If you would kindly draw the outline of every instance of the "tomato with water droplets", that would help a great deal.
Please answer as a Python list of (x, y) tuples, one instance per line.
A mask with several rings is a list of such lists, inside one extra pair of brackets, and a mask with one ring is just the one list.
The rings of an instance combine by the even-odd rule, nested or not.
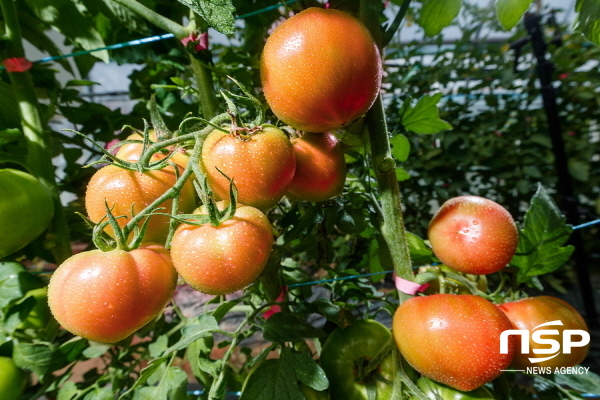
[[(234, 216), (216, 226), (209, 224), (195, 225), (183, 223), (176, 229), (171, 245), (171, 255), (175, 267), (185, 282), (198, 291), (209, 294), (218, 295), (227, 294), (244, 288), (254, 282), (260, 274), (267, 263), (273, 244), (273, 232), (271, 224), (264, 213), (254, 207), (238, 204)], [(201, 206), (195, 213), (206, 215), (206, 211)], [(223, 210), (226, 202), (218, 202), (218, 207)]]
[(219, 130), (212, 131), (207, 137), (202, 148), (201, 165), (206, 174), (209, 186), (213, 190), (216, 197), (222, 200), (229, 200), (229, 191), (230, 183), (228, 178), (233, 179), (238, 191), (238, 202), (265, 211), (272, 207), (283, 197), (293, 178), (296, 166), (296, 160), (290, 140), (280, 129), (272, 126), (265, 126), (253, 133), (241, 134), (234, 130), (230, 132)]
[(503, 268), (509, 263), (515, 252), (518, 242), (518, 230), (512, 217), (506, 209), (494, 201), (476, 196), (459, 196), (446, 201), (435, 214), (430, 222), (428, 230), (428, 237), (434, 253), (443, 263), (456, 270), (469, 274), (488, 274), (496, 272)]
[[(89, 217), (93, 222), (98, 223), (106, 217), (106, 203), (115, 217), (125, 216), (116, 220), (122, 228), (132, 217), (132, 213), (137, 214), (169, 190), (175, 184), (177, 177), (172, 166), (161, 170), (155, 170), (142, 172), (127, 170), (114, 165), (108, 165), (95, 172), (88, 185), (85, 197), (85, 206)], [(168, 234), (171, 219), (166, 215), (151, 215), (143, 241), (151, 242), (164, 242)], [(195, 193), (192, 183), (188, 180), (180, 191), (179, 210), (184, 213), (192, 211), (195, 206)], [(170, 199), (161, 204), (161, 213), (171, 213), (172, 200)], [(109, 225), (104, 230), (111, 235), (114, 235), (113, 229)]]
[(314, 132), (326, 132), (343, 127), (364, 114), (375, 101), (381, 85), (382, 65), (379, 51), (369, 31), (359, 20), (347, 13), (333, 9), (309, 8), (286, 20), (274, 30), (267, 40), (262, 54), (260, 67), (262, 85), (267, 102), (275, 115), (287, 124), (299, 130)]
[(159, 244), (147, 243), (132, 251), (114, 250), (103, 252), (99, 250), (92, 250), (73, 255), (57, 268), (51, 278), (48, 288), (48, 302), (53, 315), (64, 328), (72, 333), (94, 341), (112, 343), (125, 339), (156, 317), (163, 309), (171, 298), (177, 282), (177, 275), (170, 258), (168, 250)]
[(290, 199), (319, 202), (341, 195), (344, 187), (346, 172), (346, 167), (343, 150), (339, 141), (333, 133), (314, 133), (308, 132), (299, 137), (292, 140), (296, 161), (296, 170), (292, 181), (286, 193)]
[(413, 297), (401, 304), (394, 314), (392, 332), (398, 348), (409, 364), (424, 376), (462, 391), (473, 390), (498, 377), (511, 363), (515, 348), (514, 337), (509, 339), (509, 350), (507, 354), (500, 354), (500, 334), (511, 327), (510, 321), (496, 306), (484, 298), (472, 295), (436, 294), (428, 296)]

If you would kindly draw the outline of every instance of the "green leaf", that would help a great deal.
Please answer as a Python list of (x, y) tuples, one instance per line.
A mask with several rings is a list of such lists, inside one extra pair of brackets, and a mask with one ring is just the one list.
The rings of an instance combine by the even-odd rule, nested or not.
[(449, 130), (453, 128), (449, 123), (439, 118), (439, 111), (437, 105), (442, 97), (442, 93), (437, 93), (433, 95), (425, 95), (419, 99), (417, 103), (412, 108), (407, 101), (402, 106), (400, 113), (402, 124), (407, 131), (412, 131), (419, 134), (433, 134), (445, 130)]
[(461, 8), (462, 0), (422, 0), (422, 6), (419, 21), (419, 25), (424, 29), (426, 36), (433, 36), (438, 34), (453, 21), (458, 14)]
[(401, 134), (397, 134), (390, 139), (390, 143), (392, 147), (392, 154), (397, 161), (403, 162), (407, 160), (410, 152), (410, 143), (407, 137)]
[(585, 374), (556, 374), (552, 375), (552, 379), (557, 383), (563, 386), (571, 387), (572, 388), (583, 393), (588, 393), (598, 395), (600, 395), (600, 376), (588, 370)]
[(70, 400), (74, 398), (80, 391), (77, 387), (75, 383), (76, 382), (68, 381), (60, 388), (58, 395), (57, 400)]
[(30, 290), (44, 286), (44, 284), (42, 280), (26, 271), (24, 267), (20, 264), (15, 262), (0, 262), (0, 309), (4, 308), (10, 304), (23, 297)]
[(517, 275), (519, 283), (523, 283), (538, 275), (550, 273), (561, 267), (571, 256), (574, 250), (574, 246), (564, 246), (572, 231), (572, 227), (566, 224), (566, 219), (543, 186), (539, 185), (537, 190), (532, 199), (530, 207), (526, 213), (522, 227), (519, 233), (519, 241), (516, 253), (510, 263), (518, 269)]
[(83, 400), (114, 400), (114, 395), (112, 389), (108, 386), (100, 388), (99, 386), (94, 388), (83, 397)]
[(586, 38), (595, 44), (600, 46), (600, 0), (577, 0), (576, 6), (577, 16), (575, 24), (575, 29), (576, 29), (583, 33)]
[(433, 257), (433, 253), (430, 247), (426, 244), (424, 240), (412, 233), (407, 231), (406, 234), (411, 260), (414, 266), (419, 266), (427, 264), (432, 262)]
[(145, 383), (153, 374), (161, 368), (166, 361), (168, 357), (163, 357), (161, 358), (156, 358), (151, 361), (150, 362), (147, 367), (143, 368), (138, 378), (131, 387), (131, 388), (120, 395), (119, 400), (123, 399), (130, 398), (129, 394)]
[(497, 17), (502, 27), (507, 31), (515, 27), (529, 7), (533, 0), (496, 0)]
[(294, 315), (289, 313), (279, 312), (267, 319), (263, 327), (263, 335), (265, 340), (278, 343), (291, 342), (307, 338), (318, 338), (324, 336), (324, 332), (301, 320)]
[(328, 381), (322, 369), (306, 354), (296, 352), (285, 346), (282, 350), (280, 358), (267, 360), (260, 364), (256, 369), (249, 377), (246, 385), (240, 400), (270, 400), (274, 399), (283, 400), (304, 400), (305, 398), (300, 389), (297, 381), (299, 381), (318, 390), (322, 390), (328, 387)]
[(185, 5), (204, 19), (207, 24), (216, 30), (226, 35), (233, 35), (235, 28), (235, 19), (233, 14), (235, 10), (231, 0), (177, 0), (181, 3)]
[(310, 387), (318, 391), (322, 391), (328, 388), (329, 382), (325, 373), (323, 370), (309, 354), (304, 352), (299, 352), (285, 351), (283, 354), (287, 357), (288, 353), (292, 363), (295, 367), (297, 379), (305, 385)]
[(23, 343), (19, 342), (14, 346), (13, 353), (13, 358), (16, 365), (21, 368), (32, 371), (40, 376), (53, 371), (54, 370), (53, 366), (55, 365), (54, 359), (56, 352), (55, 346), (50, 343)]
[[(26, 0), (27, 5), (33, 10), (37, 17), (51, 26), (70, 40), (77, 46), (86, 50), (91, 50), (107, 46), (98, 32), (90, 22), (88, 18), (82, 14), (75, 2), (68, 0)], [(92, 54), (106, 63), (110, 60), (107, 50), (93, 52)]]
[(203, 314), (194, 320), (190, 320), (190, 324), (181, 329), (182, 336), (180, 340), (169, 348), (162, 354), (165, 356), (185, 348), (191, 343), (202, 338), (212, 335), (214, 332), (225, 333), (219, 326), (216, 319), (211, 315)]
[(136, 391), (133, 398), (135, 400), (152, 400), (159, 399), (172, 400), (187, 399), (187, 375), (180, 367), (168, 367), (165, 371), (159, 382), (159, 384), (155, 386), (143, 387)]

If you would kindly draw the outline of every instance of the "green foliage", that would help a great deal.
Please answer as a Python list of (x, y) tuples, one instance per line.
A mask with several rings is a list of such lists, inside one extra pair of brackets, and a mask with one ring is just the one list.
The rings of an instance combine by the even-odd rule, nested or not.
[[(335, 328), (347, 326), (357, 319), (391, 316), (399, 301), (391, 279), (392, 257), (382, 232), (378, 184), (372, 169), (362, 120), (339, 135), (346, 147), (348, 174), (344, 196), (317, 204), (284, 200), (268, 214), (279, 237), (264, 276), (238, 296), (215, 297), (200, 305), (201, 311), (190, 317), (176, 298), (166, 311), (138, 333), (138, 338), (113, 345), (103, 345), (72, 336), (54, 324), (43, 330), (17, 328), (34, 307), (26, 291), (46, 283), (13, 262), (0, 262), (0, 354), (11, 354), (19, 366), (33, 372), (40, 380), (27, 393), (31, 399), (45, 394), (62, 399), (113, 399), (118, 387), (120, 399), (187, 399), (187, 380), (194, 379), (206, 389), (202, 398), (222, 398), (227, 390), (243, 390), (242, 399), (304, 399), (303, 386), (326, 392), (329, 383), (318, 362), (321, 344)], [(409, 10), (430, 38), (406, 45), (393, 41), (386, 50), (385, 105), (397, 178), (400, 182), (411, 263), (473, 290), (474, 278), (430, 267), (436, 260), (426, 240), (426, 229), (434, 209), (448, 198), (467, 193), (490, 198), (506, 206), (520, 223), (521, 243), (508, 272), (501, 272), (491, 280), (500, 284), (495, 300), (532, 288), (541, 288), (540, 276), (559, 272), (571, 255), (572, 248), (565, 245), (571, 230), (553, 199), (557, 179), (552, 162), (553, 152), (535, 82), (534, 67), (527, 58), (516, 72), (511, 69), (513, 58), (506, 45), (486, 41), (481, 31), (514, 28), (531, 0), (498, 0), (495, 7), (479, 8), (457, 0), (423, 0), (422, 7)], [(178, 133), (183, 118), (197, 115), (201, 99), (188, 52), (178, 41), (170, 40), (78, 58), (82, 77), (99, 57), (142, 66), (131, 74), (130, 97), (139, 101), (128, 116), (85, 98), (79, 90), (94, 83), (76, 78), (62, 85), (49, 65), (36, 65), (33, 76), (38, 94), (43, 97), (42, 112), (46, 123), (58, 115), (101, 145), (129, 134), (126, 123), (140, 129), (149, 117), (148, 102), (153, 96), (164, 123), (159, 128)], [(187, 21), (191, 9), (202, 20), (197, 29), (208, 25), (231, 37), (194, 56), (210, 70), (216, 92), (223, 90), (240, 93), (231, 76), (262, 101), (257, 64), (267, 31), (282, 16), (276, 7), (248, 17), (236, 28), (235, 17), (274, 5), (274, 1), (145, 0), (144, 5), (177, 22)], [(570, 132), (565, 137), (571, 172), (584, 205), (583, 218), (598, 217), (594, 207), (600, 195), (600, 175), (594, 127), (600, 117), (596, 89), (600, 79), (598, 69), (574, 73), (573, 66), (600, 59), (600, 49), (585, 45), (581, 35), (568, 35), (562, 47), (552, 49), (560, 84), (561, 116)], [(89, 49), (162, 32), (129, 9), (111, 0), (99, 2), (91, 0), (46, 2), (29, 0), (20, 12), (26, 38), (53, 56), (60, 52), (43, 32), (50, 26), (61, 32), (79, 49)], [(94, 170), (80, 166), (98, 158), (101, 153), (87, 140), (68, 132), (52, 131), (53, 152), (65, 162), (58, 190), (73, 197), (66, 209), (72, 239), (89, 246), (90, 230), (74, 212), (85, 213), (82, 202), (85, 185)], [(25, 154), (26, 148), (6, 74), (2, 72), (0, 107), (0, 156)], [(565, 386), (588, 393), (598, 387), (596, 374), (582, 378), (555, 375), (545, 396), (559, 396)], [(596, 0), (578, 0), (579, 25), (589, 40), (597, 42)], [(88, 371), (80, 382), (69, 381), (77, 364), (92, 359), (101, 362), (101, 369)], [(39, 243), (33, 243), (15, 257), (32, 260), (52, 259)], [(462, 35), (452, 47), (443, 45), (439, 32), (453, 22)], [(245, 121), (253, 118), (252, 103), (241, 101), (236, 105)], [(359, 2), (341, 1), (331, 3), (357, 13)], [(597, 229), (588, 234), (588, 247), (598, 246)], [(531, 398), (530, 394), (514, 389), (510, 398)], [(513, 30), (511, 40), (523, 37), (522, 29)], [(61, 15), (52, 15), (51, 5), (60, 6)], [(189, 124), (183, 131), (190, 132), (202, 125)], [(181, 368), (182, 362), (188, 363), (191, 377)], [(267, 114), (268, 121), (278, 123), (272, 114)], [(227, 106), (219, 95), (219, 109)], [(460, 9), (467, 18), (456, 19)], [(258, 340), (264, 347), (250, 348)], [(505, 375), (506, 382), (519, 378)], [(6, 156), (2, 163), (16, 162)], [(277, 299), (283, 285), (288, 289)]]

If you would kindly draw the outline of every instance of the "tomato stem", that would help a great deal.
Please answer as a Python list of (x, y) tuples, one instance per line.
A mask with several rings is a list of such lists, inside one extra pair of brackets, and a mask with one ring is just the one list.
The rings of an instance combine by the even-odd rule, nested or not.
[(188, 31), (183, 26), (156, 12), (147, 7), (135, 0), (116, 0), (114, 1), (128, 8), (151, 23), (164, 30), (175, 35), (178, 39), (182, 39), (188, 35)]
[[(52, 193), (54, 213), (46, 238), (45, 244), (51, 251), (55, 262), (60, 264), (72, 254), (69, 237), (69, 232), (54, 174), (55, 169), (52, 163), (52, 156), (50, 146), (49, 130), (44, 125), (31, 75), (27, 70), (23, 72), (8, 72), (11, 83), (19, 109), (22, 130), (27, 144), (27, 154), (23, 162), (31, 174), (40, 180)], [(0, 7), (4, 20), (6, 51), (1, 55), (2, 59), (24, 57), (25, 53), (23, 48), (21, 31), (15, 2), (11, 0), (0, 0)]]
[[(380, 94), (366, 116), (366, 123), (369, 134), (372, 163), (379, 189), (379, 200), (381, 207), (381, 233), (388, 246), (392, 260), (394, 271), (399, 278), (414, 281), (414, 278), (403, 217), (400, 189), (395, 172), (395, 162), (392, 155), (384, 108), (381, 95)], [(373, 34), (376, 40), (381, 38), (381, 28), (378, 21), (378, 11), (379, 3), (366, 0), (361, 0), (360, 14), (362, 20)], [(412, 296), (399, 291), (400, 303)]]

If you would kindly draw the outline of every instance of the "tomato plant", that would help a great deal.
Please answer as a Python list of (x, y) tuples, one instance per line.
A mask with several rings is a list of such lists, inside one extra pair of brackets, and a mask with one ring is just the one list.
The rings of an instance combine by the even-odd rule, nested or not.
[[(232, 218), (223, 221), (214, 226), (210, 223), (195, 225), (183, 223), (176, 229), (171, 245), (171, 256), (176, 269), (185, 282), (197, 290), (210, 294), (227, 294), (244, 288), (252, 283), (260, 275), (268, 260), (273, 244), (273, 232), (271, 224), (265, 215), (259, 210), (250, 206), (238, 205)], [(208, 211), (197, 210), (200, 215)], [(219, 206), (224, 207), (223, 201)]]
[(343, 151), (340, 143), (333, 133), (314, 133), (308, 132), (299, 137), (292, 140), (296, 161), (296, 170), (292, 181), (285, 195), (292, 199), (317, 202), (324, 201), (342, 194), (346, 175), (346, 166)]
[(459, 271), (471, 274), (489, 274), (497, 271), (505, 267), (514, 255), (518, 242), (518, 232), (514, 220), (508, 211), (496, 202), (477, 196), (459, 196), (444, 202), (431, 220), (428, 231), (428, 236), (435, 255), (445, 264)]
[[(577, 365), (583, 361), (589, 352), (590, 344), (583, 346), (573, 346), (568, 353), (562, 347), (564, 330), (582, 330), (589, 333), (587, 325), (582, 316), (567, 302), (558, 298), (550, 296), (538, 296), (498, 305), (511, 322), (513, 329), (525, 330), (529, 331), (529, 352), (523, 353), (521, 345), (522, 337), (517, 335), (515, 356), (512, 364), (515, 368), (540, 367), (569, 367)], [(545, 338), (553, 338), (559, 342), (562, 348), (553, 350), (547, 347), (549, 343), (538, 343), (533, 340), (533, 334), (538, 325), (560, 320), (561, 325), (552, 325), (543, 329), (556, 330), (557, 336), (544, 335)], [(544, 361), (530, 362), (530, 358), (550, 358)], [(537, 350), (547, 350), (542, 354), (533, 354)], [(577, 343), (577, 335), (572, 340)]]
[(17, 367), (12, 359), (8, 357), (0, 357), (0, 397), (4, 400), (19, 400), (24, 392), (27, 380), (27, 376), (25, 372)]
[(103, 252), (99, 250), (92, 250), (76, 254), (59, 266), (52, 276), (48, 288), (48, 302), (53, 315), (64, 328), (73, 333), (94, 341), (106, 343), (114, 343), (126, 338), (155, 318), (163, 309), (172, 296), (176, 285), (177, 275), (169, 256), (168, 250), (157, 244), (146, 244), (132, 251), (114, 250)]
[(281, 130), (272, 126), (264, 126), (254, 133), (245, 134), (240, 131), (233, 130), (229, 132), (216, 129), (207, 136), (202, 149), (201, 162), (202, 168), (205, 172), (210, 186), (216, 196), (221, 199), (228, 199), (230, 182), (228, 178), (233, 179), (238, 191), (238, 201), (243, 204), (266, 210), (272, 207), (283, 197), (293, 178), (296, 165), (296, 161), (290, 140)]
[[(332, 399), (364, 400), (369, 399), (390, 399), (394, 393), (395, 372), (397, 367), (389, 346), (392, 342), (392, 337), (389, 329), (375, 320), (359, 320), (346, 328), (339, 328), (332, 332), (323, 346), (321, 354), (321, 365), (330, 382), (330, 392)], [(376, 392), (376, 397), (368, 396), (371, 391)]]
[(428, 296), (411, 298), (400, 305), (394, 314), (392, 331), (397, 345), (401, 353), (415, 369), (426, 377), (463, 391), (473, 390), (498, 377), (511, 362), (514, 354), (514, 341), (510, 342), (508, 354), (500, 354), (500, 334), (511, 327), (509, 320), (494, 304), (479, 296), (469, 295), (436, 294)]
[(369, 31), (359, 20), (344, 12), (332, 9), (309, 8), (286, 20), (274, 30), (267, 40), (261, 57), (261, 82), (267, 102), (276, 116), (296, 129), (312, 132), (325, 132), (345, 126), (362, 115), (370, 108), (378, 94), (381, 82), (382, 68), (379, 52)]
[(6, 227), (10, 225), (11, 229), (3, 229), (0, 233), (0, 258), (5, 257), (21, 249), (37, 237), (48, 227), (53, 215), (53, 201), (49, 190), (33, 176), (20, 170), (6, 168), (0, 170), (0, 223)]
[[(128, 170), (114, 165), (108, 165), (95, 172), (87, 187), (85, 198), (85, 206), (89, 217), (93, 222), (97, 223), (106, 218), (106, 206), (108, 206), (115, 217), (126, 217), (116, 219), (122, 228), (132, 216), (140, 212), (156, 200), (166, 192), (175, 184), (177, 177), (171, 166), (161, 170), (156, 170), (140, 172)], [(170, 225), (170, 219), (168, 215), (152, 215), (149, 220), (146, 232), (143, 241), (162, 242), (166, 239)], [(189, 212), (195, 208), (195, 193), (191, 182), (186, 182), (180, 193), (179, 208), (183, 212)], [(172, 200), (170, 199), (161, 204), (162, 211), (168, 214), (171, 210)], [(112, 227), (107, 226), (105, 231), (114, 236)]]

